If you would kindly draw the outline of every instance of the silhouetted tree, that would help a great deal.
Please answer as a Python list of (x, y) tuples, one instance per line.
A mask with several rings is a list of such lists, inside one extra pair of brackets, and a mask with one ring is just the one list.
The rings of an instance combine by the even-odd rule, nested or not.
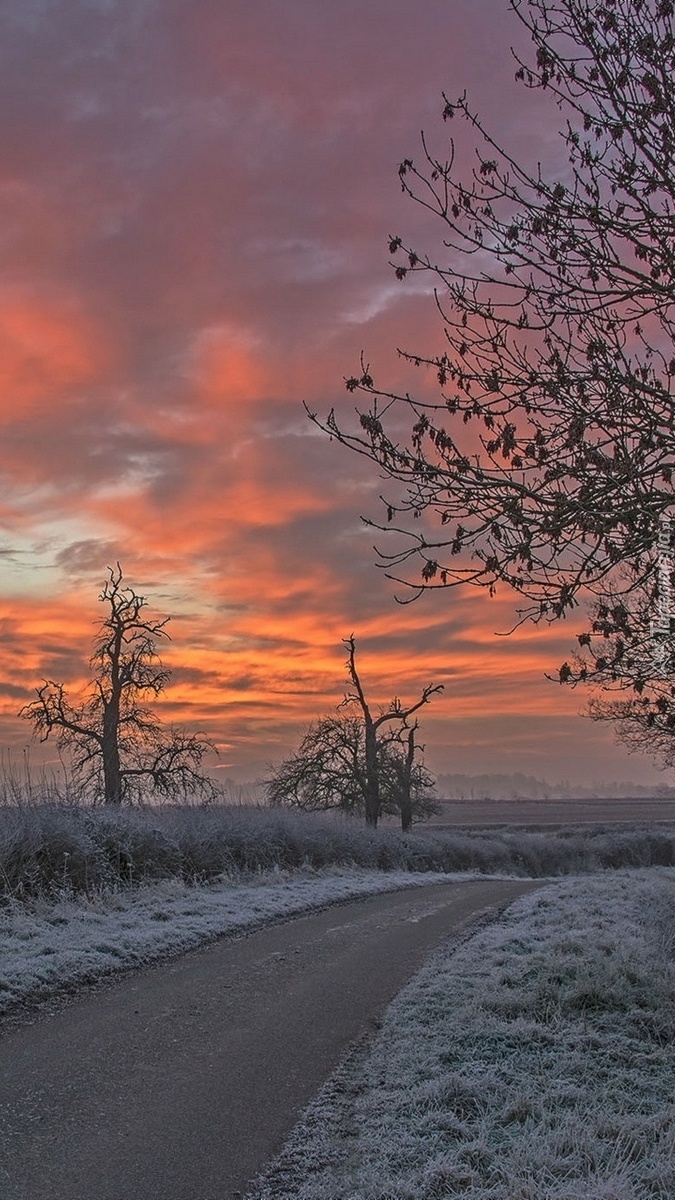
[(365, 764), (363, 750), (362, 723), (356, 718), (338, 714), (320, 719), (309, 726), (296, 753), (281, 763), (267, 779), (267, 796), (270, 803), (276, 805), (289, 805), (308, 811), (339, 809), (347, 813), (353, 813), (363, 809), (365, 794)]
[(206, 739), (175, 728), (162, 726), (157, 716), (145, 706), (145, 701), (159, 696), (171, 676), (157, 654), (157, 640), (170, 638), (165, 628), (170, 618), (155, 619), (146, 614), (147, 601), (124, 583), (120, 565), (110, 571), (98, 600), (108, 606), (108, 614), (101, 625), (91, 660), (93, 676), (87, 695), (76, 704), (70, 700), (63, 685), (48, 679), (37, 691), (37, 699), (24, 707), (19, 714), (31, 722), (43, 742), (53, 736), (59, 750), (70, 755), (74, 774), (83, 787), (113, 806), (140, 795), (148, 784), (162, 797), (189, 794), (214, 795), (216, 786), (199, 770), (210, 743)]
[(381, 814), (400, 813), (403, 828), (408, 830), (414, 818), (429, 816), (435, 809), (433, 793), (434, 780), (418, 756), (415, 738), (418, 723), (409, 724), (409, 718), (442, 689), (442, 685), (425, 687), (418, 701), (406, 707), (397, 698), (375, 717), (367, 700), (357, 667), (354, 635), (343, 641), (348, 650), (347, 667), (351, 686), (340, 707), (344, 710), (310, 725), (296, 754), (287, 759), (272, 773), (267, 782), (268, 800), (274, 804), (290, 804), (305, 810), (338, 809), (348, 812), (363, 812), (368, 825), (375, 827)]
[(375, 827), (381, 810), (380, 791), (380, 775), (378, 767), (378, 738), (385, 727), (391, 727), (399, 732), (407, 726), (411, 716), (430, 701), (431, 697), (443, 690), (443, 685), (429, 685), (423, 689), (420, 699), (407, 707), (396, 697), (386, 709), (374, 717), (367, 699), (356, 665), (356, 648), (354, 634), (343, 642), (348, 649), (347, 668), (351, 686), (343, 702), (343, 706), (355, 706), (360, 710), (364, 733), (365, 785), (365, 815), (367, 824)]
[(423, 763), (416, 759), (416, 733), (418, 726), (416, 721), (402, 737), (401, 752), (391, 757), (393, 776), (391, 787), (397, 809), (400, 813), (402, 830), (406, 832), (411, 828), (415, 816), (429, 816), (438, 810), (433, 797), (434, 781), (425, 768)]
[[(351, 814), (364, 813), (368, 791), (365, 751), (365, 728), (362, 719), (339, 713), (310, 724), (296, 753), (285, 760), (273, 771), (267, 781), (267, 799), (273, 805), (297, 807), (304, 811), (338, 810)], [(403, 830), (409, 830), (414, 820), (422, 820), (436, 812), (433, 778), (416, 754), (414, 732), (411, 728), (412, 744), (398, 732), (390, 731), (377, 738), (377, 759), (379, 814), (400, 815)]]
[(672, 0), (509, 0), (534, 44), (534, 62), (517, 61), (516, 79), (553, 99), (562, 115), (560, 168), (549, 172), (518, 160), (492, 137), (464, 96), (444, 100), (443, 119), (455, 125), (460, 120), (476, 139), (475, 168), (457, 167), (454, 141), (438, 156), (424, 137), (421, 162), (405, 159), (398, 170), (403, 191), (440, 220), (443, 261), (392, 236), (389, 247), (398, 279), (422, 273), (433, 284), (444, 336), (439, 353), (401, 352), (409, 364), (430, 369), (441, 392), (413, 396), (383, 387), (365, 361), (346, 387), (366, 397), (355, 427), (335, 411), (318, 424), (339, 442), (372, 461), (383, 476), (400, 486), (385, 498), (386, 520), (373, 524), (398, 536), (381, 561), (390, 576), (421, 590), (468, 582), (492, 588), (502, 580), (524, 599), (521, 617), (554, 619), (567, 613), (581, 591), (629, 593), (652, 576), (658, 519), (673, 503), (675, 338), (675, 31)]

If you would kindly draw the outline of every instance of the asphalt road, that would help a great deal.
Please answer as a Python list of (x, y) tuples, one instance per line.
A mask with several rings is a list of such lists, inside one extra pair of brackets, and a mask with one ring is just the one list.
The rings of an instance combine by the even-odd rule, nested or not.
[(256, 932), (240, 940), (225, 940), (157, 966), (128, 974), (0, 1034), (0, 1197), (4, 1200), (226, 1200), (243, 1192), (247, 1184), (278, 1151), (297, 1118), (354, 1040), (372, 1028), (389, 1001), (441, 940), (460, 932), (494, 906), (502, 906), (538, 884), (526, 881), (447, 883), (355, 901)]

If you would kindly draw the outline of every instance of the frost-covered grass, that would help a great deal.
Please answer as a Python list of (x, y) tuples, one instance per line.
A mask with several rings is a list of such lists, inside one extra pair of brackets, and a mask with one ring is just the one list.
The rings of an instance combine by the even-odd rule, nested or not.
[(394, 1001), (370, 1053), (330, 1082), (280, 1160), (254, 1191), (255, 1197), (295, 1200), (526, 1200), (673, 1200), (675, 1187), (675, 871), (626, 872), (560, 881), (519, 900), (497, 921), (457, 947), (441, 951)]
[(358, 866), (370, 870), (473, 872), (538, 878), (622, 866), (675, 865), (675, 827), (590, 827), (532, 832), (521, 830), (420, 830), (404, 836), (396, 829), (369, 830), (359, 821), (330, 814), (304, 814), (283, 810), (238, 806), (121, 808), (116, 810), (75, 805), (30, 803), (0, 806), (0, 898), (26, 899), (50, 892), (93, 895), (101, 890), (172, 878), (191, 884), (275, 869), (322, 868), (334, 865)]
[(114, 971), (145, 964), (194, 947), (221, 935), (243, 933), (256, 927), (360, 896), (448, 881), (445, 875), (354, 870), (328, 871), (319, 876), (306, 870), (289, 873), (272, 872), (248, 884), (234, 880), (196, 887), (175, 879), (145, 884), (139, 888), (109, 891), (90, 896), (44, 896), (22, 901), (10, 901), (0, 909), (0, 1015), (29, 1000), (45, 997), (57, 989), (94, 981)]

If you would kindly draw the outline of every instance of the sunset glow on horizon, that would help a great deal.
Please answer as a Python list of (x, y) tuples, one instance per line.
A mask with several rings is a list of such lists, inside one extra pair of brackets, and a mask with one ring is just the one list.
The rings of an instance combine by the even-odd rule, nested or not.
[(536, 160), (555, 153), (556, 122), (516, 85), (509, 47), (523, 37), (504, 0), (287, 1), (199, 0), (7, 0), (0, 18), (4, 114), (0, 160), (0, 417), (2, 480), (0, 507), (0, 745), (20, 756), (31, 730), (16, 714), (45, 678), (82, 688), (93, 635), (104, 613), (96, 601), (109, 567), (120, 561), (126, 581), (148, 599), (151, 612), (170, 616), (171, 641), (161, 651), (173, 677), (158, 713), (212, 738), (221, 756), (210, 765), (236, 780), (256, 779), (295, 748), (308, 722), (333, 710), (346, 690), (344, 637), (355, 634), (363, 676), (375, 705), (414, 697), (431, 681), (445, 688), (421, 716), (427, 761), (433, 772), (523, 772), (550, 779), (667, 781), (651, 763), (614, 746), (611, 732), (578, 715), (586, 699), (545, 679), (569, 654), (584, 618), (501, 636), (515, 624), (517, 601), (502, 588), (494, 599), (469, 588), (428, 594), (410, 605), (375, 563), (373, 531), (359, 517), (383, 518), (379, 496), (386, 486), (372, 469), (321, 435), (305, 413), (354, 410), (343, 379), (357, 371), (361, 352), (391, 382), (411, 389), (423, 381), (397, 358), (397, 346), (432, 352), (443, 336), (432, 296), (415, 281), (397, 285), (388, 262), (387, 238), (398, 231), (437, 250), (439, 233), (401, 194), (396, 166), (419, 151), (419, 130), (444, 139), (441, 92), (469, 95), (502, 137)]

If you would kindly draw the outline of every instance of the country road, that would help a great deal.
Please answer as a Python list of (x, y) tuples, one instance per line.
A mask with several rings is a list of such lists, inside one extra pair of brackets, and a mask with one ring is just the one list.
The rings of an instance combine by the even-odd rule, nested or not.
[(273, 1157), (302, 1111), (354, 1040), (372, 1028), (389, 1001), (441, 940), (461, 932), (491, 908), (502, 906), (538, 884), (530, 881), (471, 881), (387, 894), (351, 902), (252, 933), (240, 940), (223, 940), (157, 966), (133, 972), (68, 1001), (0, 1035), (0, 1197), (4, 1200), (227, 1200), (242, 1193), (253, 1176)]

